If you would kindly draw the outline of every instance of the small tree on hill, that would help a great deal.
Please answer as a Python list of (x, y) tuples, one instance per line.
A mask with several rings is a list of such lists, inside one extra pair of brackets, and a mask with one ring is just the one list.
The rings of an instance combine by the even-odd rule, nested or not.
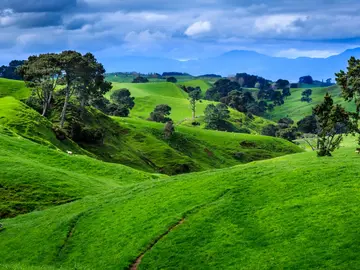
[(221, 130), (226, 130), (226, 120), (230, 118), (230, 112), (225, 104), (220, 103), (215, 106), (214, 104), (210, 104), (206, 107), (205, 112), (205, 116), (204, 120), (206, 124), (206, 128), (208, 129)]
[(146, 78), (141, 76), (137, 76), (139, 77), (134, 78), (132, 82), (133, 83), (147, 83), (150, 81)]
[(279, 127), (275, 125), (271, 124), (270, 124), (266, 126), (262, 129), (262, 130), (261, 134), (267, 136), (277, 137), (276, 136), (277, 132), (279, 129)]
[(114, 103), (110, 108), (110, 114), (117, 116), (126, 117), (129, 115), (131, 109), (135, 106), (134, 97), (131, 97), (131, 92), (127, 89), (118, 89), (120, 90), (115, 90), (111, 95), (111, 99)]
[(173, 121), (169, 121), (165, 124), (164, 131), (164, 136), (166, 139), (170, 139), (174, 133), (175, 131), (175, 129)]
[(325, 95), (323, 103), (316, 106), (313, 110), (314, 115), (316, 115), (318, 123), (318, 156), (330, 156), (333, 151), (339, 147), (343, 139), (343, 135), (352, 132), (354, 129), (353, 123), (351, 121), (349, 113), (345, 111), (343, 107), (339, 105), (334, 105), (333, 100), (329, 94)]
[(311, 95), (312, 95), (312, 91), (311, 89), (307, 89), (303, 91), (301, 95), (302, 95), (301, 101), (304, 102), (308, 102), (309, 104), (312, 100)]
[(300, 132), (313, 134), (317, 134), (318, 129), (318, 125), (317, 120), (315, 115), (311, 115), (305, 117), (299, 121), (297, 123), (298, 129)]
[(201, 89), (198, 87), (196, 88), (188, 94), (189, 96), (190, 107), (192, 112), (192, 119), (195, 120), (196, 116), (196, 102), (201, 99)]
[(177, 83), (177, 79), (174, 77), (168, 77), (166, 81), (169, 82), (173, 83)]
[(153, 112), (151, 112), (149, 119), (151, 121), (166, 123), (167, 122), (172, 120), (167, 116), (169, 116), (171, 112), (171, 108), (169, 105), (165, 104), (161, 104), (156, 106)]

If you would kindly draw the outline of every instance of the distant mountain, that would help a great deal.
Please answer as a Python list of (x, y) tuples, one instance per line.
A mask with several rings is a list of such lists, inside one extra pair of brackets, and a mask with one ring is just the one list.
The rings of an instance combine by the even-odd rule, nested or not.
[(238, 50), (228, 52), (220, 56), (204, 59), (185, 61), (180, 61), (171, 59), (161, 58), (133, 56), (119, 57), (114, 57), (110, 59), (101, 59), (108, 71), (135, 71), (143, 73), (155, 72), (160, 73), (168, 71), (185, 72), (195, 75), (207, 74), (214, 73), (226, 76), (233, 74), (244, 72), (257, 75), (274, 80), (281, 78), (293, 81), (297, 81), (299, 77), (306, 75), (310, 75), (315, 79), (320, 80), (330, 78), (334, 78), (334, 73), (346, 68), (348, 59), (352, 56), (360, 58), (360, 48), (347, 50), (341, 54), (325, 58), (315, 58), (301, 57), (296, 59), (292, 59), (281, 57), (273, 57), (251, 51)]

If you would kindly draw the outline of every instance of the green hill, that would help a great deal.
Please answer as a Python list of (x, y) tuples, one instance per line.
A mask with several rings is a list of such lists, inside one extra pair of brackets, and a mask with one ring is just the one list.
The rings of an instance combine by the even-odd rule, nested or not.
[(198, 80), (192, 80), (184, 82), (181, 82), (180, 85), (183, 85), (187, 87), (191, 86), (192, 87), (200, 87), (202, 91), (203, 96), (205, 96), (206, 91), (211, 87), (211, 85), (203, 80), (202, 80), (196, 79)]
[(30, 90), (26, 87), (24, 82), (22, 81), (11, 80), (2, 78), (0, 78), (0, 97), (11, 96), (15, 97), (17, 99), (25, 99), (29, 97), (30, 95)]
[(274, 111), (268, 114), (268, 117), (272, 120), (277, 120), (284, 117), (289, 117), (297, 121), (304, 117), (312, 114), (312, 108), (318, 104), (322, 102), (324, 97), (327, 92), (331, 94), (333, 98), (335, 103), (344, 105), (349, 111), (355, 109), (352, 103), (345, 102), (341, 96), (341, 90), (337, 85), (329, 87), (323, 87), (311, 88), (313, 92), (311, 97), (313, 101), (309, 103), (305, 102), (301, 102), (301, 93), (308, 88), (301, 88), (291, 89), (291, 96), (285, 99), (285, 105), (275, 107)]
[(235, 267), (239, 269), (356, 269), (359, 262), (360, 245), (357, 240), (360, 202), (358, 177), (360, 169), (357, 165), (360, 158), (351, 147), (336, 152), (333, 158), (318, 158), (312, 151), (229, 168), (154, 180), (148, 180), (114, 188), (106, 192), (78, 200), (67, 204), (1, 221), (4, 227), (0, 234), (0, 264), (21, 266), (21, 269), (35, 269), (31, 267), (61, 267), (65, 269), (128, 269), (136, 260), (139, 264), (138, 269), (231, 269)]

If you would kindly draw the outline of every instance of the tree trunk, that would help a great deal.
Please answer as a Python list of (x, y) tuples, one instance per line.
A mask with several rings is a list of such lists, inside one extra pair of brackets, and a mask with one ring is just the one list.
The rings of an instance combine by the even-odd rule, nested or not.
[(49, 107), (51, 102), (52, 96), (52, 92), (50, 92), (48, 99), (47, 98), (44, 104), (43, 109), (42, 116), (45, 116), (47, 112), (47, 110)]
[(60, 119), (60, 127), (63, 128), (65, 121), (66, 111), (70, 97), (70, 90), (71, 89), (67, 88), (65, 99), (64, 105), (63, 108)]
[(195, 120), (196, 116), (196, 115), (195, 112), (196, 114), (195, 110), (195, 108), (192, 112), (192, 119)]

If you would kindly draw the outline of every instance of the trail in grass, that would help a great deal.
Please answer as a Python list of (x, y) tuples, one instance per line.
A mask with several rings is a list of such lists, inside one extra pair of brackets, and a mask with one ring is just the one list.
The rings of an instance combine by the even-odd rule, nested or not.
[(148, 247), (148, 248), (137, 257), (133, 264), (132, 263), (128, 269), (129, 270), (138, 270), (139, 265), (140, 265), (143, 258), (146, 254), (147, 252), (151, 251), (156, 244), (166, 236), (185, 222), (185, 218), (191, 214), (197, 213), (198, 212), (202, 209), (213, 203), (214, 203), (219, 200), (223, 197), (229, 192), (231, 191), (231, 189), (227, 189), (223, 192), (213, 200), (209, 202), (195, 207), (185, 213), (183, 218), (181, 218), (178, 222), (173, 225), (166, 231), (162, 234), (157, 237)]

